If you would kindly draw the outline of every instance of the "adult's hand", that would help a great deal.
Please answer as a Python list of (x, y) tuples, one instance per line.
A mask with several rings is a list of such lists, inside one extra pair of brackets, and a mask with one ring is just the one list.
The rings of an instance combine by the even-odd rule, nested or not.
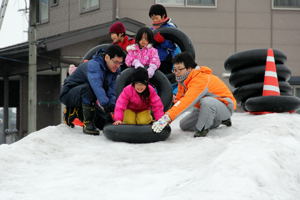
[(171, 121), (170, 116), (169, 118), (168, 114), (166, 114), (162, 116), (158, 121), (154, 122), (152, 126), (152, 130), (156, 133), (160, 133)]
[(113, 104), (109, 104), (104, 106), (103, 107), (105, 112), (108, 113), (113, 113), (114, 111), (114, 109), (115, 105)]

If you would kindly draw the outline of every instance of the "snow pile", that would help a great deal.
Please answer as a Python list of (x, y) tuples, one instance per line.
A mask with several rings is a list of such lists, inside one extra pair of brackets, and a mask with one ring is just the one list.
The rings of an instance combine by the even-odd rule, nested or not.
[(64, 125), (48, 127), (30, 135), (20, 141), (13, 144), (0, 146), (0, 199), (11, 200), (69, 200), (79, 200), (84, 199), (93, 200), (146, 199), (183, 200), (187, 199), (216, 200), (272, 200), (297, 200), (300, 194), (300, 114), (272, 114), (256, 116), (236, 112), (232, 118), (233, 124), (230, 128), (223, 126), (209, 132), (208, 136), (204, 138), (193, 138), (193, 132), (183, 132), (179, 129), (178, 120), (172, 123), (172, 133), (168, 141), (148, 144), (129, 144), (109, 141), (103, 136), (95, 136), (83, 135), (80, 127), (72, 129)]

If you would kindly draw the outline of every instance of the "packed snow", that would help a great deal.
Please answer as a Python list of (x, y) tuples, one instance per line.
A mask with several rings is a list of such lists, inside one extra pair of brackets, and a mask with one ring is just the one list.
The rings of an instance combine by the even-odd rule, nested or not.
[(33, 133), (13, 144), (0, 146), (0, 200), (7, 200), (100, 200), (134, 200), (152, 200), (156, 199), (171, 200), (294, 200), (300, 199), (300, 114), (282, 114), (252, 115), (245, 113), (235, 113), (232, 118), (233, 126), (229, 127), (222, 126), (209, 132), (208, 136), (203, 138), (193, 138), (193, 132), (182, 132), (179, 127), (179, 119), (172, 123), (172, 135), (165, 141), (147, 144), (133, 144), (109, 141), (103, 135), (97, 136), (83, 135), (81, 127), (70, 128), (63, 124), (49, 127)]

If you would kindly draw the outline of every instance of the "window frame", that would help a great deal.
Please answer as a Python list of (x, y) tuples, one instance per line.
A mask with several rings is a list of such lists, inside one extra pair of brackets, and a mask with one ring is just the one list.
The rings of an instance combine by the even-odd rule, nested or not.
[(98, 6), (94, 6), (87, 9), (83, 9), (82, 6), (82, 2), (86, 0), (80, 0), (79, 4), (81, 4), (79, 6), (80, 14), (82, 14), (90, 12), (97, 10), (101, 9), (100, 8), (100, 0), (96, 0), (98, 1)]
[(271, 2), (272, 5), (271, 6), (273, 10), (298, 10), (299, 12), (300, 8), (299, 6), (299, 8), (287, 7), (275, 7), (274, 3), (276, 2), (273, 0)]
[(217, 4), (218, 0), (215, 0), (215, 5), (213, 6), (203, 6), (191, 5), (187, 5), (187, 0), (183, 0), (184, 2), (184, 4), (182, 5), (171, 4), (167, 4), (159, 2), (157, 1), (159, 0), (155, 0), (155, 3), (164, 5), (166, 7), (173, 7), (188, 8), (217, 8)]
[(41, 20), (40, 4), (40, 0), (38, 0), (38, 7), (37, 5), (38, 12), (36, 14), (37, 19), (37, 23), (38, 25), (43, 24), (49, 23), (50, 19), (50, 2), (51, 1), (47, 0), (48, 1), (48, 5), (47, 10), (48, 8), (48, 12), (47, 16), (48, 15), (46, 20)]

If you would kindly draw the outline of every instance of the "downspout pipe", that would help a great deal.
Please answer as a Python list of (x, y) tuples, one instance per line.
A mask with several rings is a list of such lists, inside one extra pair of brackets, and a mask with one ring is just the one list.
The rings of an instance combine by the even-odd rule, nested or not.
[(114, 3), (113, 7), (114, 5), (114, 10), (113, 8), (114, 11), (113, 16), (114, 20), (118, 20), (119, 18), (119, 0), (115, 0), (113, 1)]

